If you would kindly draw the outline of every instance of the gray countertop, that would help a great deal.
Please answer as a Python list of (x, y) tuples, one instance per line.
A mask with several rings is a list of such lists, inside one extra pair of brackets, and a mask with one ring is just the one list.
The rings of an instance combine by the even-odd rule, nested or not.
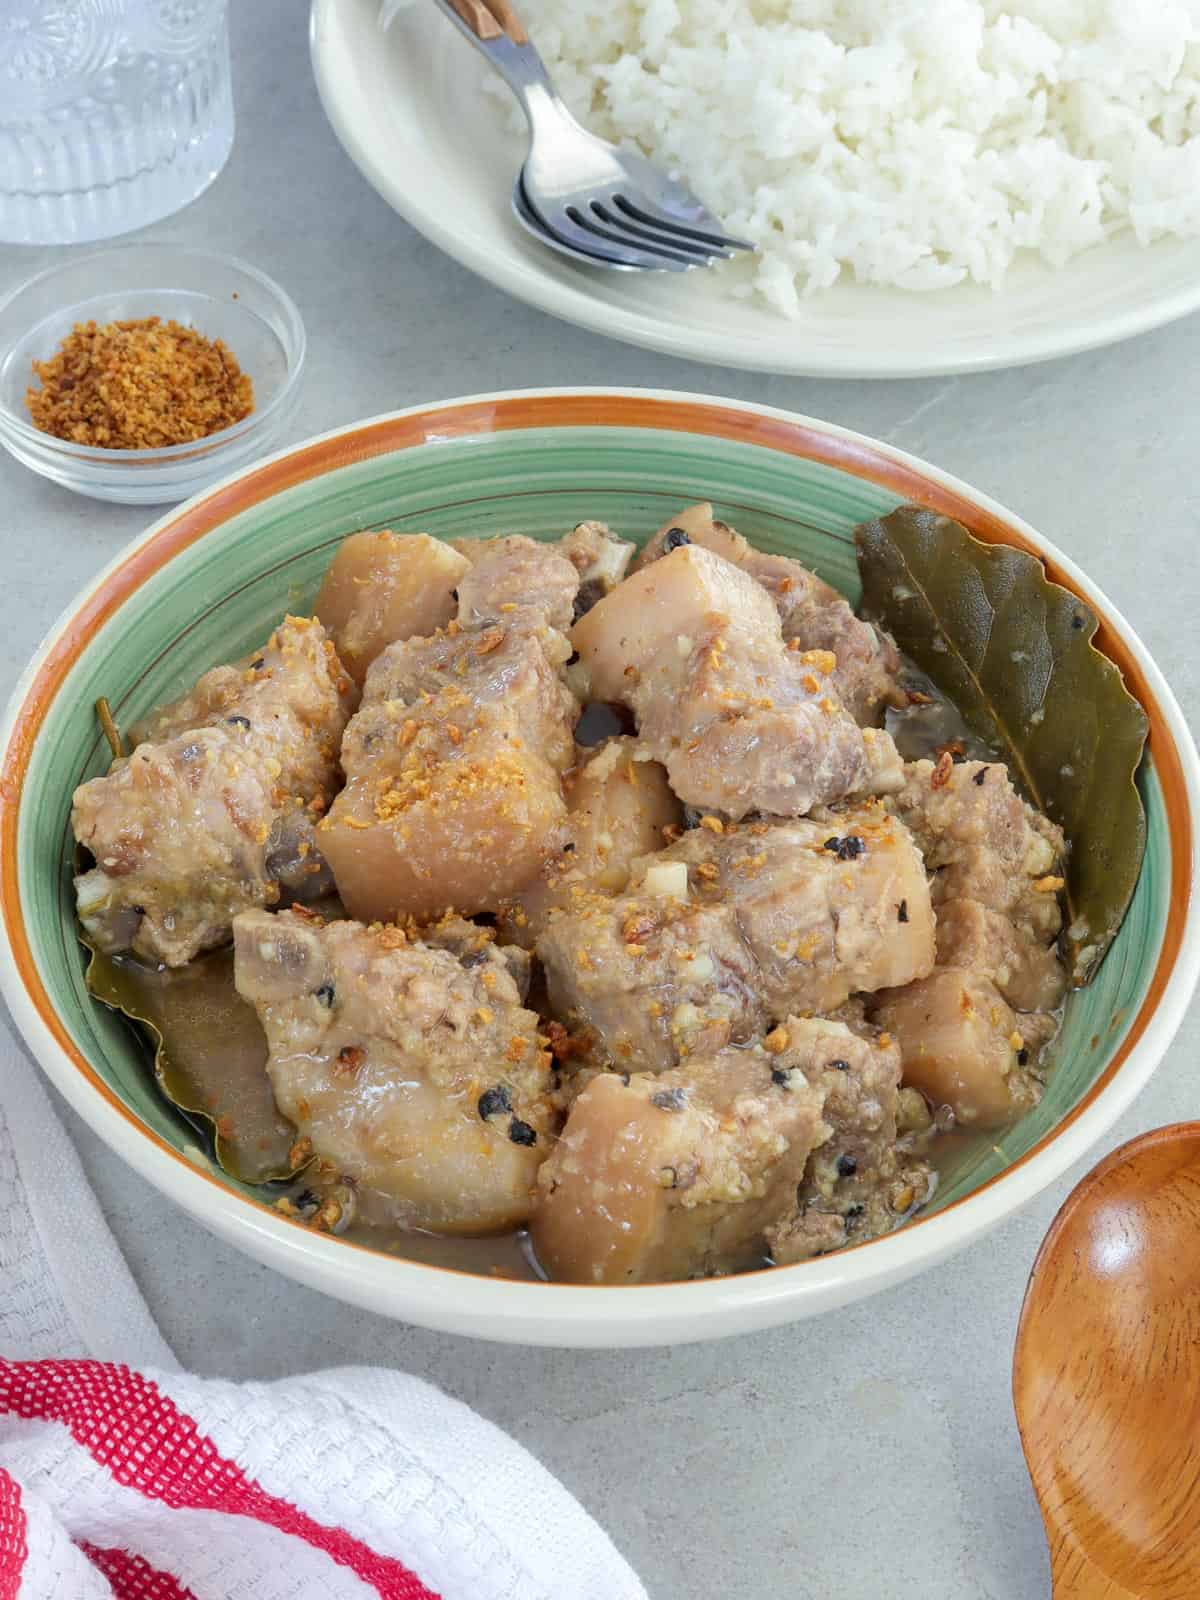
[[(1028, 1271), (1041, 1237), (1079, 1170), (973, 1250), (899, 1289), (813, 1322), (715, 1345), (625, 1354), (520, 1350), (436, 1335), (357, 1312), (270, 1274), (216, 1241), (148, 1188), (63, 1107), (65, 1119), (151, 1309), (183, 1362), (203, 1374), (266, 1379), (333, 1363), (384, 1363), (428, 1377), (512, 1432), (551, 1467), (607, 1527), (657, 1600), (713, 1600), (727, 1593), (801, 1600), (1030, 1600), (1049, 1591), (1044, 1541), (1010, 1409), (1011, 1344)], [(316, 101), (300, 0), (249, 0), (234, 8), (238, 136), (230, 164), (208, 193), (154, 236), (232, 250), (277, 276), (299, 302), (310, 336), (310, 367), (294, 439), (394, 407), (481, 390), (579, 382), (680, 388), (781, 405), (862, 430), (925, 456), (1017, 509), (1076, 558), (1113, 598), (1155, 654), (1194, 725), (1200, 710), (1200, 663), (1196, 395), (1200, 317), (1110, 350), (1030, 369), (946, 381), (841, 384), (743, 374), (642, 353), (559, 324), (483, 285), (407, 228), (370, 190), (338, 146)], [(78, 500), (1, 457), (0, 551), (6, 578), (0, 669), (4, 695), (50, 623), (76, 591), (153, 513)], [(1143, 1129), (1198, 1115), (1196, 1008), (1150, 1087), (1105, 1143), (1108, 1149)], [(55, 258), (55, 252), (0, 248), (0, 293)]]

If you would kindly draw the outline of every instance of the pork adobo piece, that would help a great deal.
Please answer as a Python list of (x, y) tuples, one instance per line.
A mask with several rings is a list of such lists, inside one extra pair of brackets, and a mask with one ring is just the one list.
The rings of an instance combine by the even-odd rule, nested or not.
[(712, 504), (702, 503), (685, 509), (654, 535), (636, 560), (635, 571), (685, 543), (701, 546), (742, 569), (768, 593), (778, 612), (783, 639), (801, 651), (828, 651), (834, 658), (830, 671), (838, 697), (860, 724), (871, 724), (885, 705), (904, 703), (896, 683), (901, 660), (891, 639), (874, 625), (858, 618), (843, 596), (794, 559), (759, 551), (727, 524), (714, 519)]
[(665, 767), (672, 787), (682, 801), (739, 818), (753, 812), (794, 817), (862, 789), (869, 771), (861, 731), (839, 698), (834, 681), (836, 659), (831, 651), (792, 649), (783, 639), (778, 613), (764, 588), (740, 568), (700, 546), (684, 544), (633, 574), (582, 618), (572, 633), (593, 698), (623, 703), (635, 714), (640, 740)]
[(366, 1222), (441, 1232), (481, 1232), (517, 1226), (528, 1219), (538, 1166), (548, 1150), (551, 1125), (549, 1054), (538, 1037), (539, 1018), (522, 1004), (520, 988), (489, 930), (471, 927), (456, 951), (437, 935), (410, 939), (397, 927), (330, 921), (295, 910), (280, 913), (244, 912), (235, 921), (235, 982), (239, 993), (256, 1007), (270, 1048), (267, 1068), (277, 1104), (334, 1179), (351, 1188), (358, 1216)]
[(422, 532), (353, 533), (334, 554), (310, 618), (287, 617), (257, 655), (211, 673), (133, 730), (134, 750), (75, 793), (74, 832), (95, 863), (76, 878), (80, 922), (94, 949), (173, 967), (232, 939), (235, 988), (261, 1020), (273, 1102), (293, 1129), (293, 1179), (277, 1196), (280, 1209), (315, 1226), (387, 1234), (484, 1235), (523, 1230), (544, 1276), (580, 1283), (641, 1284), (800, 1261), (889, 1232), (933, 1198), (940, 1153), (965, 1131), (999, 1128), (1036, 1104), (1067, 981), (1056, 948), (1067, 841), (1016, 792), (1005, 765), (939, 753), (905, 762), (883, 721), (910, 698), (893, 641), (799, 562), (754, 547), (703, 503), (678, 512), (641, 550), (591, 520), (546, 543), (515, 534), (445, 543)]
[(103, 951), (132, 950), (147, 960), (180, 967), (203, 950), (229, 941), (233, 917), (241, 910), (315, 898), (331, 887), (315, 838), (315, 827), (339, 785), (339, 744), (358, 695), (319, 621), (287, 617), (259, 652), (237, 665), (213, 668), (189, 692), (129, 730), (135, 748), (104, 776), (83, 784), (73, 796), (74, 837), (95, 857), (95, 867), (76, 878), (78, 915), (90, 940)]

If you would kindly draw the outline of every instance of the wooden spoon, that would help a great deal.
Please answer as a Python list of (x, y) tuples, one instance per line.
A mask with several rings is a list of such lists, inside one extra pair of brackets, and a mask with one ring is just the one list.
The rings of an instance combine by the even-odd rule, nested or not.
[(1079, 1184), (1056, 1217), (1034, 1265), (1021, 1316), (1014, 1361), (1014, 1400), (1023, 1446), (1046, 1526), (1052, 1564), (1054, 1600), (1196, 1600), (1200, 1595), (1200, 1123), (1187, 1123), (1146, 1134), (1113, 1153)]

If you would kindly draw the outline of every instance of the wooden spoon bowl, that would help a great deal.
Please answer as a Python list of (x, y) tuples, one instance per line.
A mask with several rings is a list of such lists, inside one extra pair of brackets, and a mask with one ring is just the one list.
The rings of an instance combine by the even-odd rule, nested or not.
[(1014, 1400), (1022, 1442), (1048, 1533), (1055, 1600), (1193, 1600), (1200, 1598), (1200, 1122), (1152, 1131), (1115, 1151), (1077, 1186), (1057, 1216), (1035, 1262), (1022, 1311), (1014, 1360)]

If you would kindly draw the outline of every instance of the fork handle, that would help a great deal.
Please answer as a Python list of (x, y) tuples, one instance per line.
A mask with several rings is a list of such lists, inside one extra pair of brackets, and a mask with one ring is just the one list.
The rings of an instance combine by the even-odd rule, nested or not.
[(510, 0), (448, 0), (454, 10), (470, 30), (482, 41), (490, 41), (505, 36), (516, 45), (528, 44), (528, 35)]
[(492, 66), (506, 81), (522, 105), (531, 128), (549, 117), (569, 116), (550, 81), (544, 64), (510, 0), (433, 0), (439, 9), (454, 23), (460, 33), (485, 56)]

